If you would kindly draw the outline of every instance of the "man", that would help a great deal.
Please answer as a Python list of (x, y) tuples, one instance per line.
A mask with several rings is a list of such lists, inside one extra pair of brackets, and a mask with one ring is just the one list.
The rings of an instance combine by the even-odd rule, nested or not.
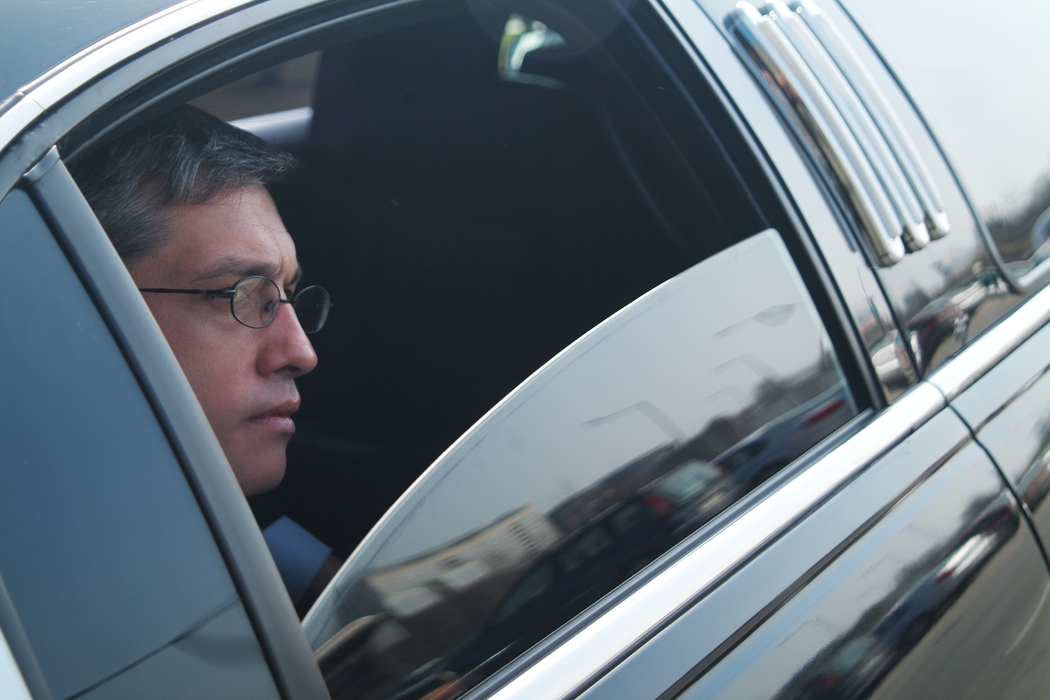
[[(295, 429), (292, 417), (301, 403), (294, 379), (313, 370), (318, 359), (306, 334), (323, 326), (329, 304), (327, 292), (317, 286), (295, 293), (301, 277), (294, 245), (266, 188), (295, 169), (294, 159), (254, 136), (192, 107), (183, 105), (123, 135), (73, 166), (75, 178), (140, 290), (187, 377), (246, 496), (269, 491), (281, 481), (286, 467), (286, 446)], [(330, 549), (284, 517), (263, 532), (294, 601), (300, 603), (322, 568), (326, 577), (333, 573)]]

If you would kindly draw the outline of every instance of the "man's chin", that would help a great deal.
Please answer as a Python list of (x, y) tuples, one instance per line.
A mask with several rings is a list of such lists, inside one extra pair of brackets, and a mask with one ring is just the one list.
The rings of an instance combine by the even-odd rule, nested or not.
[(281, 482), (285, 473), (286, 461), (283, 454), (278, 464), (272, 457), (268, 460), (262, 459), (236, 463), (231, 460), (231, 465), (239, 485), (246, 496), (255, 496), (271, 490)]

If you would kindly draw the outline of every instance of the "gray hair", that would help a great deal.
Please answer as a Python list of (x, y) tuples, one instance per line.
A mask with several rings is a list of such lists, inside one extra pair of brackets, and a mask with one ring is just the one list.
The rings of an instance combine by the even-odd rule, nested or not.
[(142, 124), (72, 164), (70, 170), (125, 265), (138, 260), (163, 246), (169, 234), (166, 212), (181, 203), (202, 204), (231, 188), (257, 184), (266, 186), (279, 181), (295, 170), (296, 163), (293, 157), (250, 133), (235, 127), (192, 106), (183, 105)]

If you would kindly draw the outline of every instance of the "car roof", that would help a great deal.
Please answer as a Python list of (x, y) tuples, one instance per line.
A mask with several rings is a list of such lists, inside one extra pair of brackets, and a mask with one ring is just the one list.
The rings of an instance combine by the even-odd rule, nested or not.
[(4, 2), (0, 27), (0, 103), (24, 86), (73, 55), (113, 33), (167, 8), (180, 4), (177, 0), (45, 0), (38, 2)]

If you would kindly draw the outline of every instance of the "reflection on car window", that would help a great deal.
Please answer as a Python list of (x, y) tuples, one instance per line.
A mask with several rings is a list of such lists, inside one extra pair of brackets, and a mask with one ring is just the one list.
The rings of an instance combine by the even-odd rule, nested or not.
[(347, 629), (364, 630), (350, 644), (324, 646), (319, 657), (334, 697), (420, 697), (447, 684), (450, 697), (477, 684), (716, 516), (737, 499), (817, 443), (856, 413), (855, 405), (821, 322), (778, 233), (769, 230), (726, 249), (666, 282), (602, 323), (529, 379), (438, 460), (356, 554), (306, 621), (307, 634), (317, 648)]
[[(669, 73), (663, 51), (652, 51), (616, 3), (579, 6), (586, 18), (568, 17), (566, 7), (469, 0), (460, 5), (424, 3), (389, 7), (383, 21), (353, 20), (346, 33), (325, 33), (309, 104), (285, 101), (264, 72), (194, 100), (298, 156), (302, 170), (272, 192), (309, 280), (322, 281), (339, 302), (323, 332), (311, 337), (321, 361), (317, 370), (299, 380), (303, 400), (282, 486), (251, 503), (263, 526), (284, 514), (324, 541), (341, 558), (348, 557), (380, 518), (442, 452), (502, 398), (562, 349), (629, 302), (696, 263), (767, 225), (714, 129)], [(655, 38), (682, 50), (670, 33)], [(430, 595), (416, 591), (404, 599), (422, 601)], [(319, 49), (313, 39), (299, 49)]]

